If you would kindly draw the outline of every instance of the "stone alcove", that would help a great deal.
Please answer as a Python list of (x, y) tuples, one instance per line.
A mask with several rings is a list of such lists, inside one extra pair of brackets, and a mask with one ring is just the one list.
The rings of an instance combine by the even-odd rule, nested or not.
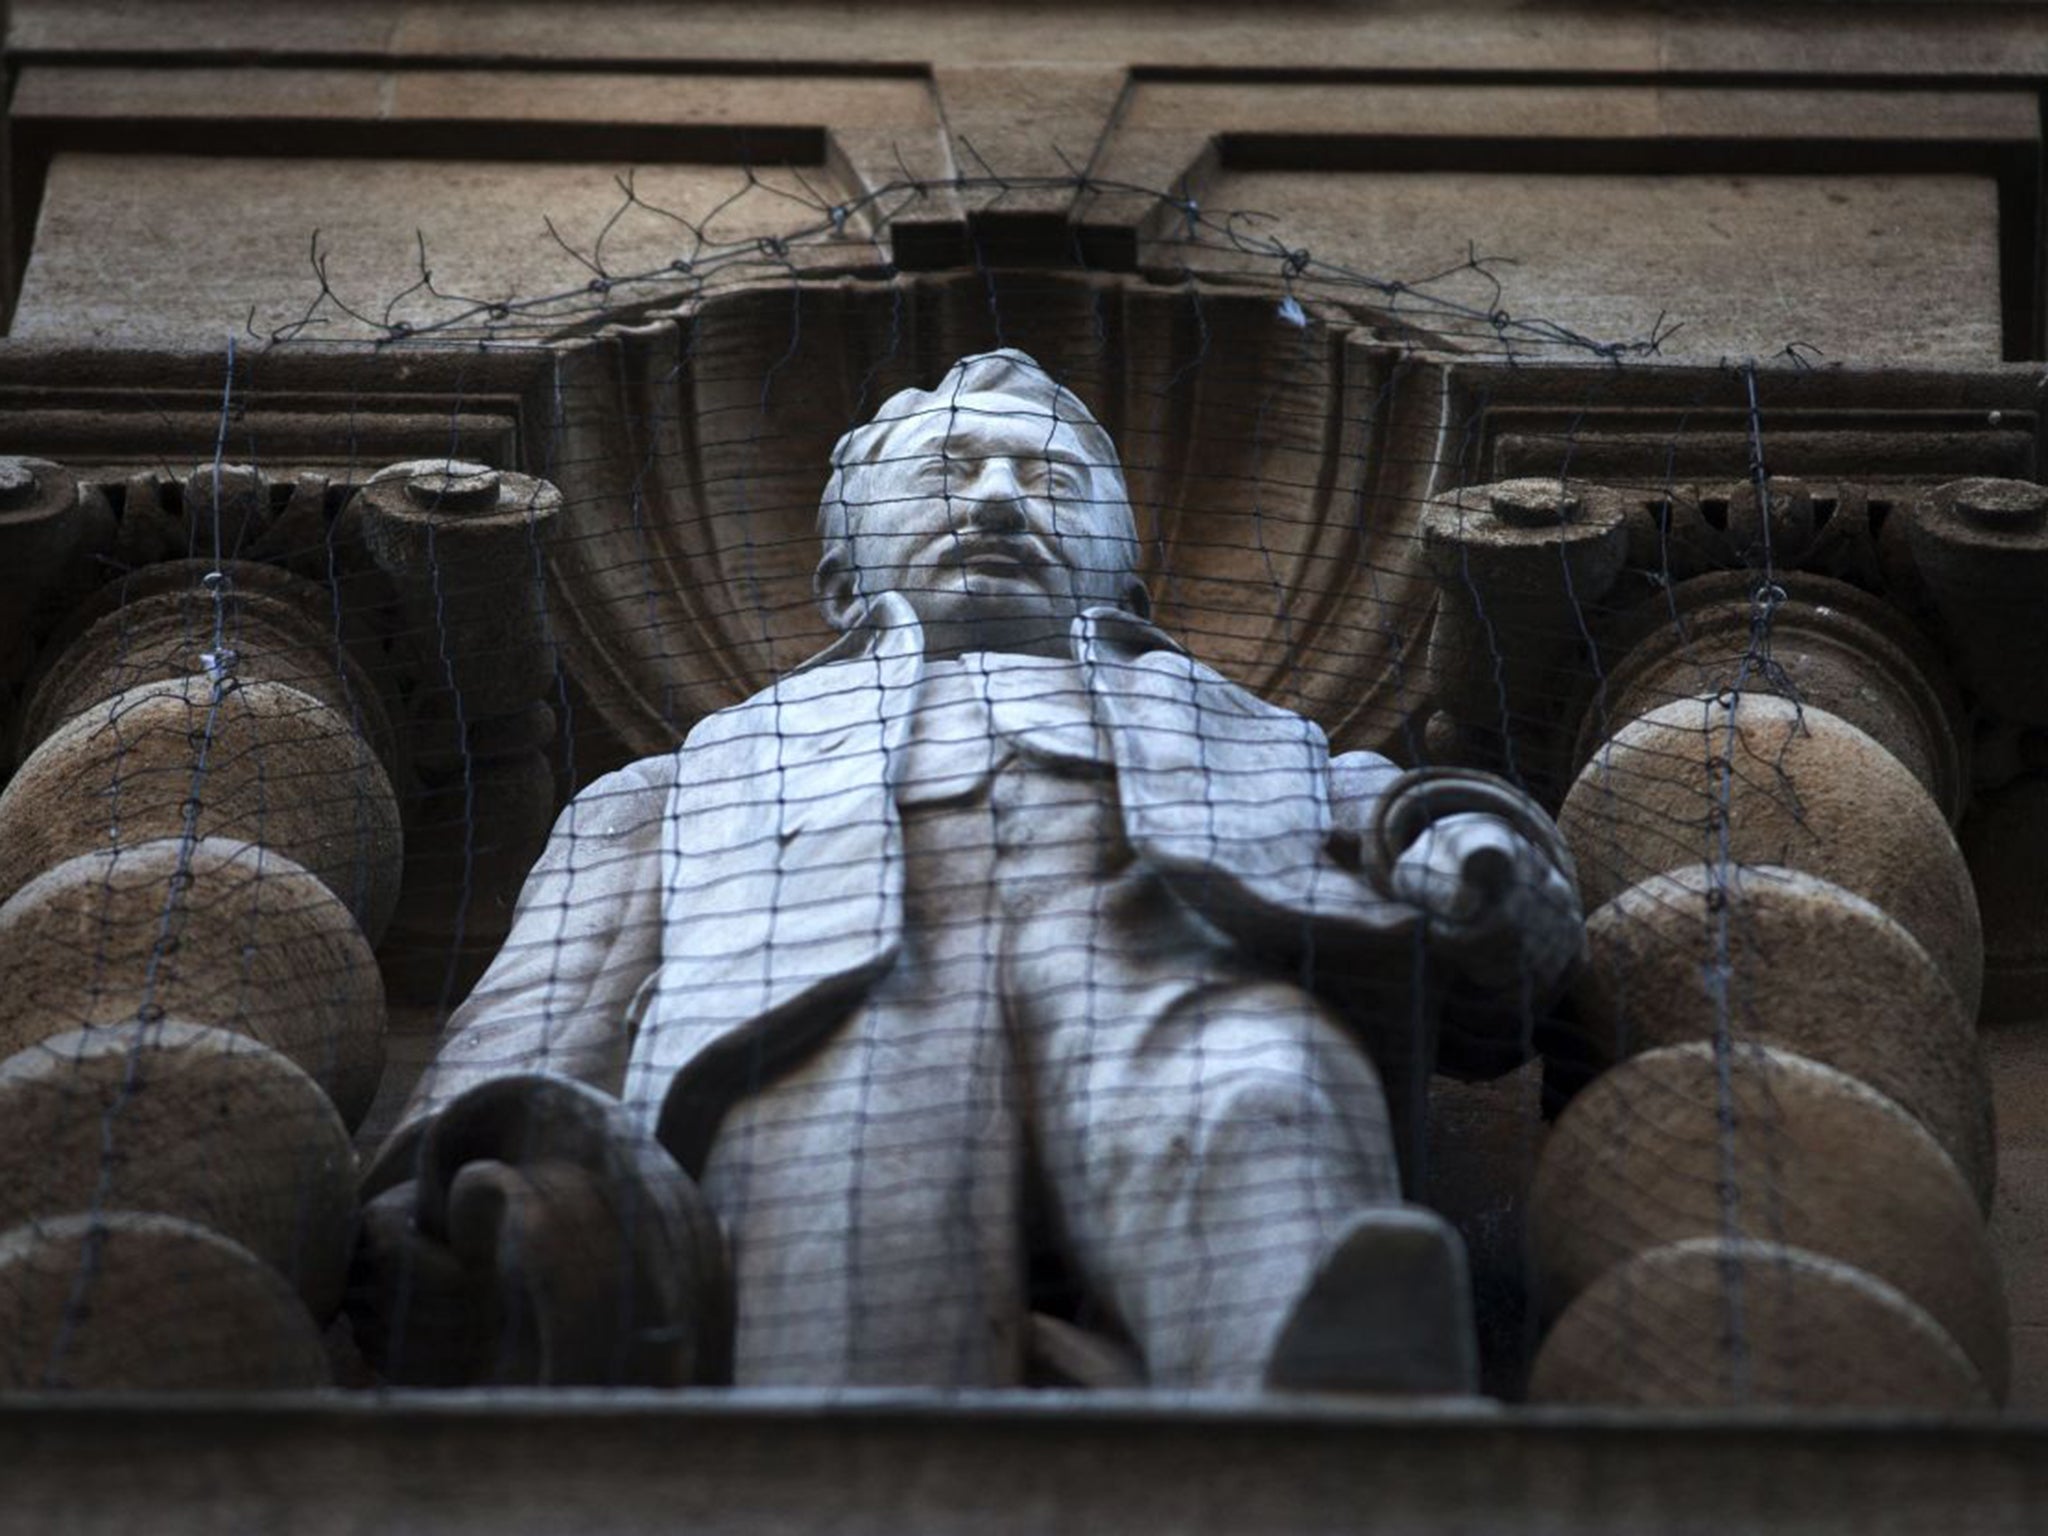
[(1432, 602), (1414, 539), (1420, 506), (1455, 470), (1439, 462), (1439, 366), (1393, 347), (1331, 305), (1333, 323), (1283, 314), (1277, 293), (1263, 287), (1067, 272), (971, 270), (880, 278), (850, 276), (751, 288), (707, 299), (679, 318), (652, 321), (569, 345), (549, 364), (557, 412), (545, 467), (562, 487), (570, 517), (549, 554), (564, 662), (608, 728), (636, 754), (663, 749), (700, 714), (739, 700), (820, 648), (828, 635), (810, 600), (817, 501), (837, 436), (895, 390), (935, 379), (959, 355), (1004, 345), (1028, 350), (1088, 402), (1121, 448), (1161, 623), (1237, 680), (1322, 722), (1341, 746), (1390, 744), (1423, 696), (1412, 659)]

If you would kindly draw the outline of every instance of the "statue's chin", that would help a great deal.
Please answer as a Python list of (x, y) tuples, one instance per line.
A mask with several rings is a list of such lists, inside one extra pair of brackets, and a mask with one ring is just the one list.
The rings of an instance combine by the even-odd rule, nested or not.
[(985, 650), (1065, 655), (1075, 610), (1073, 604), (1052, 599), (1040, 589), (1012, 579), (989, 579), (971, 573), (965, 590), (947, 594), (922, 594), (913, 602), (925, 631), (927, 654), (946, 655)]

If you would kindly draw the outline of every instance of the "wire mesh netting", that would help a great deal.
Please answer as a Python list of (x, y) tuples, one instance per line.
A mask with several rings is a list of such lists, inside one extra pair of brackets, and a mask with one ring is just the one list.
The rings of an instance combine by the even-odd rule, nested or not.
[[(1479, 251), (1399, 278), (1292, 242), (1276, 220), (1096, 178), (903, 180), (842, 200), (791, 172), (746, 172), (709, 208), (669, 208), (633, 175), (587, 244), (543, 230), (584, 276), (552, 292), (458, 292), (421, 238), (403, 291), (357, 292), (314, 234), (304, 309), (226, 344), (216, 438), (161, 466), (8, 463), (0, 515), (39, 530), (8, 635), (13, 773), (0, 797), (1, 1379), (14, 1388), (519, 1383), (1325, 1388), (1628, 1403), (1974, 1406), (2003, 1396), (2009, 1343), (1985, 1217), (1995, 1161), (1975, 1028), (1987, 965), (1974, 885), (1953, 831), (1970, 805), (2031, 792), (2031, 660), (2008, 632), (2039, 555), (2030, 427), (1999, 426), (1958, 383), (1895, 442), (1830, 438), (1829, 370), (1794, 337), (1769, 358), (1663, 363), (1683, 306), (1621, 338), (1517, 311), (1513, 261)], [(891, 235), (941, 195), (966, 204), (964, 260), (904, 270)], [(1022, 262), (1005, 205), (1054, 192), (1077, 199), (1052, 261)], [(356, 394), (307, 428), (295, 372), (320, 353)], [(393, 437), (390, 382), (417, 368), (450, 386)]]

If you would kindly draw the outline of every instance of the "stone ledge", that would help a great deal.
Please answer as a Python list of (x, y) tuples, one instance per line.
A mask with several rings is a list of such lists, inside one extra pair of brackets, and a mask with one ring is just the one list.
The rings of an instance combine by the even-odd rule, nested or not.
[(1074, 1531), (1133, 1532), (1729, 1532), (2036, 1531), (2048, 1516), (2048, 1422), (1884, 1416), (1615, 1414), (1304, 1398), (1279, 1401), (1127, 1394), (558, 1392), (198, 1397), (23, 1396), (0, 1401), (0, 1466), (7, 1468), (0, 1532), (148, 1529), (163, 1536), (244, 1531), (490, 1533), (865, 1533)]

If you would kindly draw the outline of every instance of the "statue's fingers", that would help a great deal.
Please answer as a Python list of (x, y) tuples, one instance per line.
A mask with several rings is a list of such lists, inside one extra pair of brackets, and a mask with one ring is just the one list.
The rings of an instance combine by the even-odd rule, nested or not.
[(486, 1328), (478, 1277), (463, 1266), (451, 1248), (420, 1231), (416, 1221), (417, 1188), (410, 1180), (389, 1188), (363, 1206), (345, 1302), (355, 1340), (367, 1360), (387, 1381), (416, 1386), (457, 1386), (476, 1381)]

